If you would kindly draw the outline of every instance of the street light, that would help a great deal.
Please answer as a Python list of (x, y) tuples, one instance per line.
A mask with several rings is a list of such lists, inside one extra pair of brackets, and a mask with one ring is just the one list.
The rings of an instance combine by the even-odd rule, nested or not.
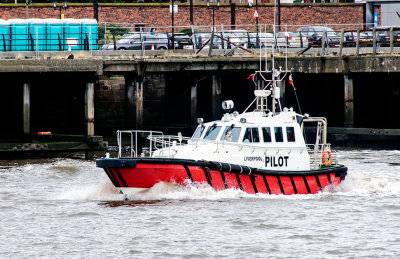
[(190, 0), (190, 25), (194, 26), (193, 25), (194, 23), (193, 14), (193, 0)]
[(29, 13), (28, 8), (30, 3), (31, 5), (32, 1), (33, 0), (26, 0), (26, 19), (30, 18), (29, 17)]
[(170, 1), (172, 2), (170, 12), (171, 10), (171, 17), (172, 29), (171, 46), (172, 49), (175, 49), (175, 45), (174, 28), (174, 17), (175, 9), (174, 0)]
[[(61, 6), (59, 8), (58, 6), (60, 14), (60, 19), (62, 19), (62, 9), (66, 10), (68, 7), (67, 2), (63, 2), (65, 3)], [(57, 2), (53, 2), (53, 7), (55, 11), (57, 9)]]
[(97, 22), (99, 18), (98, 15), (98, 0), (94, 0), (93, 3), (94, 13), (94, 17), (96, 20)]
[[(213, 25), (213, 29), (214, 31), (215, 21), (215, 5), (213, 5), (211, 6), (212, 8), (212, 15)], [(216, 0), (217, 4), (217, 9), (219, 9), (220, 4), (220, 0)], [(208, 0), (207, 1), (207, 8), (210, 9), (210, 4), (210, 0)], [(211, 0), (212, 2), (215, 2), (215, 0)]]
[(280, 2), (282, 1), (278, 0), (278, 31), (280, 31), (281, 23), (281, 9)]
[[(254, 14), (256, 19), (256, 45), (257, 49), (259, 45), (259, 35), (258, 16), (259, 18), (258, 11), (258, 0), (256, 0), (256, 10)], [(253, 0), (248, 0), (249, 9), (251, 7), (252, 7)]]

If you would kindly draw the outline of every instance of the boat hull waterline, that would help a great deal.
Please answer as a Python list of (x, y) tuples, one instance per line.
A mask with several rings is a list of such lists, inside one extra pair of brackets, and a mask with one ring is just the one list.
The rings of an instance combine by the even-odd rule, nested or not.
[(239, 189), (250, 194), (262, 193), (267, 194), (282, 194), (286, 195), (299, 194), (315, 194), (323, 190), (332, 190), (332, 187), (339, 185), (345, 178), (347, 174), (347, 168), (341, 165), (332, 166), (315, 170), (301, 171), (278, 171), (258, 169), (243, 166), (224, 163), (183, 159), (139, 158), (105, 158), (96, 160), (97, 166), (103, 168), (114, 185), (124, 193), (129, 194), (140, 191), (149, 189), (159, 182), (166, 182), (187, 185), (191, 183), (200, 184), (207, 184), (217, 191), (228, 189)]

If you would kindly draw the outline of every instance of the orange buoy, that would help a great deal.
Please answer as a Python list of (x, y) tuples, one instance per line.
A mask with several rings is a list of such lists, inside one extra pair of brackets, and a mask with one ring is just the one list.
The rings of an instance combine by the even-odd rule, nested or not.
[(36, 134), (41, 135), (51, 135), (51, 132), (50, 131), (46, 131), (44, 132), (39, 132)]
[(322, 158), (322, 162), (325, 167), (327, 167), (331, 165), (332, 159), (332, 155), (329, 149), (325, 149), (323, 152)]

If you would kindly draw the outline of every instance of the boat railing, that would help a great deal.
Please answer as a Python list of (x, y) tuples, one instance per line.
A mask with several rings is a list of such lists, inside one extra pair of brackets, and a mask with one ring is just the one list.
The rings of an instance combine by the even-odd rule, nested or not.
[(222, 141), (202, 139), (193, 139), (189, 137), (184, 137), (180, 134), (176, 135), (163, 135), (151, 134), (153, 135), (148, 135), (147, 139), (150, 140), (150, 145), (152, 145), (149, 155), (151, 156), (153, 150), (163, 149), (159, 155), (166, 157), (172, 158), (176, 153), (175, 147), (186, 145), (189, 143), (196, 148), (199, 146), (212, 144), (215, 145), (215, 151), (212, 152), (218, 152), (219, 148), (223, 148), (225, 146), (232, 146), (240, 148), (238, 149), (246, 148), (254, 151), (258, 150), (262, 150), (263, 152), (267, 152), (272, 150), (278, 154), (280, 151), (289, 150), (299, 150), (300, 152), (305, 151), (305, 147), (293, 146), (284, 146), (280, 147), (272, 146), (267, 147), (263, 145), (256, 143), (243, 143), (231, 142), (222, 140)]
[[(162, 156), (166, 156), (170, 158), (174, 156), (175, 154), (174, 150), (171, 148), (178, 146), (186, 145), (190, 139), (189, 137), (184, 137), (180, 134), (176, 135), (178, 136), (174, 135), (150, 136), (147, 137), (150, 141), (150, 146), (153, 143), (154, 150), (161, 149), (162, 149), (162, 153), (161, 154)], [(152, 155), (151, 151), (150, 153), (150, 157)]]
[(257, 150), (266, 153), (272, 151), (278, 155), (281, 151), (284, 152), (288, 150), (297, 150), (301, 152), (306, 151), (304, 147), (294, 146), (281, 146), (281, 147), (260, 145), (262, 143), (243, 143), (231, 142), (222, 140), (222, 141), (202, 139), (182, 138), (185, 140), (180, 142), (176, 141), (179, 140), (179, 136), (165, 136), (163, 137), (159, 136), (157, 137), (152, 137), (158, 141), (163, 141), (167, 142), (162, 146), (166, 147), (160, 154), (161, 156), (172, 157), (176, 154), (174, 147), (182, 145), (190, 144), (195, 149), (203, 145), (208, 145), (212, 144), (216, 149), (211, 152), (218, 153), (220, 148), (224, 148), (225, 146), (236, 147), (240, 150), (239, 151), (245, 148), (251, 152), (251, 153)]
[[(248, 143), (240, 143), (225, 141), (221, 141), (201, 139), (192, 139), (188, 137), (184, 137), (180, 134), (176, 135), (165, 135), (160, 131), (130, 130), (117, 130), (118, 150), (118, 157), (122, 157), (122, 152), (126, 142), (123, 136), (128, 135), (130, 140), (129, 143), (129, 157), (138, 157), (151, 156), (155, 150), (163, 149), (160, 155), (172, 158), (176, 153), (174, 147), (190, 144), (196, 147), (201, 145), (214, 144), (216, 149), (214, 152), (218, 152), (219, 148), (223, 148), (225, 146), (235, 146), (239, 148), (253, 149), (253, 151), (262, 149), (265, 152), (273, 150), (277, 152), (288, 150), (298, 150), (302, 152), (305, 147), (287, 146), (278, 147), (274, 146), (269, 147)], [(310, 157), (310, 169), (317, 169), (324, 166), (323, 160), (323, 156), (325, 156), (325, 164), (331, 155), (331, 165), (337, 165), (337, 154), (335, 150), (332, 150), (330, 144), (309, 144), (305, 145)], [(142, 151), (139, 155), (139, 147), (140, 143), (139, 138), (145, 139), (150, 142), (143, 146)]]
[[(307, 148), (310, 158), (310, 168), (313, 169), (318, 169), (324, 166), (324, 162), (327, 163), (329, 159), (329, 156), (331, 156), (331, 165), (336, 165), (337, 163), (337, 153), (336, 151), (331, 149), (331, 145), (329, 143), (325, 144), (319, 144), (317, 145), (313, 144), (309, 144), (308, 143)], [(323, 161), (324, 159), (324, 155), (325, 157), (325, 161)]]
[(185, 137), (173, 135), (165, 135), (161, 136), (149, 136), (148, 139), (152, 141), (150, 142), (153, 142), (154, 148), (160, 148), (160, 144), (162, 148), (163, 148), (180, 145), (185, 145), (190, 139), (189, 137)]
[[(165, 148), (162, 143), (152, 143), (152, 139), (155, 137), (162, 137), (164, 136), (163, 132), (159, 131), (134, 130), (117, 130), (118, 152), (118, 158), (122, 157), (123, 146), (125, 148), (124, 140), (124, 136), (128, 135), (129, 139), (129, 149), (130, 157), (139, 157), (138, 151), (139, 152), (140, 139), (149, 139), (150, 143), (148, 153), (147, 155), (152, 155), (153, 149)], [(142, 151), (139, 156), (145, 156), (146, 154)]]
[[(128, 157), (140, 157), (151, 156), (155, 150), (164, 149), (169, 153), (167, 157), (172, 157), (171, 147), (188, 144), (189, 137), (184, 137), (180, 134), (176, 135), (164, 135), (164, 133), (160, 131), (134, 130), (117, 130), (118, 152), (118, 157), (122, 157), (124, 154), (129, 153)], [(146, 140), (150, 142), (147, 143), (142, 142)], [(128, 152), (123, 152), (124, 150), (128, 150)], [(129, 140), (126, 139), (128, 136)]]

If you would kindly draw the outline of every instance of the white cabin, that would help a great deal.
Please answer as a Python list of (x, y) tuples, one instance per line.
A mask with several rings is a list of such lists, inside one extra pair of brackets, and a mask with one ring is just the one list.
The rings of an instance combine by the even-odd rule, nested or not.
[(273, 117), (272, 113), (258, 112), (249, 112), (241, 114), (236, 112), (223, 114), (222, 120), (205, 123), (200, 123), (192, 137), (186, 145), (178, 145), (165, 149), (161, 149), (154, 152), (153, 157), (165, 157), (200, 160), (215, 161), (226, 163), (242, 165), (260, 169), (275, 170), (288, 170), (293, 171), (310, 170), (310, 156), (307, 149), (301, 129), (301, 121), (304, 117), (297, 114), (291, 109), (285, 109)]

